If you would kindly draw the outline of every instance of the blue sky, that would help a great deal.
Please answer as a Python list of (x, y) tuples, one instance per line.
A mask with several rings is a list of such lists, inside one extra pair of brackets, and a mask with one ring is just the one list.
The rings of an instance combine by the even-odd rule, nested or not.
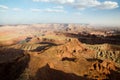
[(97, 24), (114, 25), (120, 25), (120, 0), (0, 0), (0, 24), (25, 24), (42, 23), (84, 23)]

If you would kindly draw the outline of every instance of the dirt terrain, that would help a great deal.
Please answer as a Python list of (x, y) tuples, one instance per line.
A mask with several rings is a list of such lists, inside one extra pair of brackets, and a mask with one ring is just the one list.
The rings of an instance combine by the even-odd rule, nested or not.
[(120, 29), (115, 30), (115, 29), (111, 27), (107, 29), (103, 28), (98, 29), (93, 27), (89, 25), (73, 24), (32, 24), (30, 25), (4, 25), (0, 27), (0, 80), (120, 80)]

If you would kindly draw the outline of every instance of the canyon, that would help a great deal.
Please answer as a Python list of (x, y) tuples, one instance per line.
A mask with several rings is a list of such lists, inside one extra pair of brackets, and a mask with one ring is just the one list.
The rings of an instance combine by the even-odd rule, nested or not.
[(31, 24), (27, 25), (1, 25), (0, 30), (0, 79), (3, 80), (107, 80), (119, 80), (120, 78), (120, 29), (119, 27), (115, 28), (116, 27), (98, 28), (92, 27), (92, 25), (84, 24)]

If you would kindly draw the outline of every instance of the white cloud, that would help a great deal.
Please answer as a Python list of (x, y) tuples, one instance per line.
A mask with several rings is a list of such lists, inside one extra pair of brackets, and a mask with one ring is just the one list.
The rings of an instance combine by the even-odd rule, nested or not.
[(48, 12), (55, 12), (57, 13), (62, 12), (66, 12), (62, 9), (54, 9), (48, 8), (43, 11)]
[(72, 3), (76, 0), (32, 0), (35, 2), (50, 2), (63, 4), (70, 3)]
[(36, 9), (31, 9), (32, 12), (49, 12), (60, 13), (61, 12), (62, 13), (66, 12), (62, 9), (54, 9), (50, 8), (42, 9), (34, 8)]
[(119, 6), (117, 2), (106, 1), (102, 3), (100, 3), (102, 4), (98, 6), (98, 8), (103, 9), (112, 9), (120, 7)]
[(76, 3), (74, 3), (74, 6), (78, 5), (76, 6), (80, 7), (78, 6), (83, 7), (93, 7), (101, 4), (100, 3), (98, 0), (76, 0)]
[(98, 0), (32, 0), (35, 2), (47, 2), (61, 4), (67, 5), (66, 4), (78, 9), (82, 9), (91, 8), (106, 9), (113, 9), (119, 7), (118, 3), (113, 1), (105, 1), (101, 2)]
[(13, 8), (13, 11), (22, 11), (22, 9), (20, 8)]
[(92, 8), (105, 9), (113, 9), (119, 7), (117, 2), (109, 1), (99, 2), (101, 1), (95, 0), (76, 0), (76, 3), (73, 4), (74, 7), (80, 9), (91, 8), (92, 6)]
[(8, 9), (8, 7), (4, 5), (0, 5), (0, 9)]

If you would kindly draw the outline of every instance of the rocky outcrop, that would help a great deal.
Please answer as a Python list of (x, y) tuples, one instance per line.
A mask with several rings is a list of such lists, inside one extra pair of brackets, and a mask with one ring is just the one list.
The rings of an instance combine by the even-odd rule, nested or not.
[(109, 36), (99, 35), (101, 36), (94, 34), (94, 35), (87, 33), (88, 34), (84, 33), (85, 34), (81, 33), (76, 34), (72, 33), (64, 33), (65, 36), (69, 37), (78, 38), (80, 42), (88, 44), (102, 44), (106, 43), (113, 44), (120, 44), (120, 38), (119, 40), (120, 36), (120, 35), (113, 35)]
[[(113, 80), (114, 79), (115, 80), (120, 79), (120, 77), (118, 77), (118, 76), (114, 74), (115, 75), (112, 75), (110, 74), (113, 74), (113, 70), (114, 72), (118, 70), (117, 69), (114, 62), (107, 60), (105, 60), (100, 62), (98, 61), (94, 62), (89, 69), (89, 77), (92, 77), (94, 79), (98, 79), (103, 80), (104, 79)], [(120, 73), (117, 74), (120, 76)], [(110, 75), (112, 76), (111, 78)], [(112, 78), (113, 77), (115, 78)]]
[[(29, 66), (18, 80), (55, 80), (80, 80), (86, 80), (99, 79), (97, 80), (104, 79), (108, 79), (112, 80), (114, 79), (109, 76), (113, 75), (117, 78), (119, 79), (119, 72), (117, 72), (116, 64), (113, 59), (113, 61), (108, 59), (109, 60), (107, 60), (100, 58), (99, 59), (97, 55), (96, 54), (97, 58), (95, 58), (96, 51), (100, 51), (105, 50), (101, 47), (97, 46), (97, 48), (92, 46), (92, 48), (90, 48), (91, 45), (87, 47), (86, 46), (86, 45), (81, 43), (78, 39), (73, 39), (75, 38), (71, 39), (67, 42), (64, 44), (51, 46), (47, 49), (45, 48), (49, 46), (43, 46), (45, 47), (40, 46), (37, 48), (40, 48), (29, 52), (30, 56), (30, 59)], [(46, 42), (44, 42), (40, 44), (42, 44), (53, 45), (53, 44)], [(110, 54), (108, 53), (109, 55), (106, 54), (104, 55), (111, 56), (111, 53)], [(118, 56), (119, 54), (118, 55), (115, 53), (116, 54), (115, 56)], [(115, 55), (113, 53), (112, 56), (114, 56)], [(116, 73), (118, 73), (117, 77), (116, 74)], [(118, 57), (114, 57), (112, 58), (116, 58)]]
[(93, 50), (94, 52), (95, 57), (94, 55), (95, 60), (96, 59), (100, 59), (103, 60), (107, 59), (114, 62), (119, 66), (120, 66), (120, 46), (118, 45), (106, 44), (103, 44), (99, 45), (86, 45), (87, 48)]
[(24, 54), (24, 51), (10, 48), (9, 49), (7, 48), (0, 48), (0, 79), (3, 80), (16, 80), (25, 69), (27, 67), (29, 60), (29, 55)]
[(97, 53), (96, 54), (95, 58), (105, 60), (103, 59), (107, 59), (115, 62), (119, 64), (120, 64), (120, 51), (100, 51)]
[(58, 70), (50, 68), (49, 64), (46, 65), (39, 69), (38, 70), (35, 76), (30, 79), (31, 80), (91, 80), (84, 77), (79, 76), (72, 73), (66, 73), (63, 71)]

